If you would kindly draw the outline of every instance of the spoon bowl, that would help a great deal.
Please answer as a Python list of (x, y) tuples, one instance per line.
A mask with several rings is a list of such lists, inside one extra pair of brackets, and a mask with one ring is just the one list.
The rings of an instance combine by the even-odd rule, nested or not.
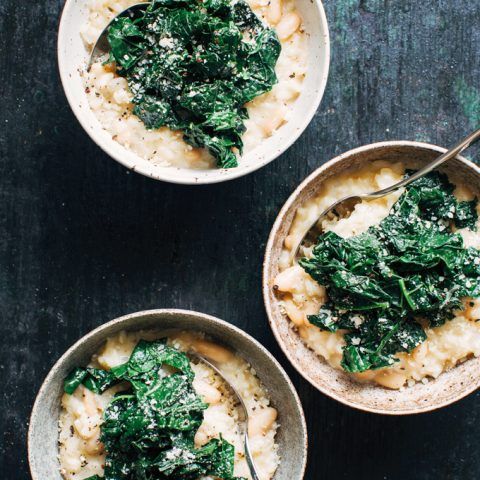
[(105, 57), (110, 51), (110, 45), (108, 41), (108, 32), (110, 27), (118, 18), (123, 17), (127, 17), (134, 18), (139, 13), (144, 10), (144, 8), (150, 4), (149, 2), (142, 2), (131, 6), (121, 12), (109, 22), (109, 24), (105, 27), (95, 43), (90, 55), (88, 63), (88, 69), (95, 63), (99, 61)]

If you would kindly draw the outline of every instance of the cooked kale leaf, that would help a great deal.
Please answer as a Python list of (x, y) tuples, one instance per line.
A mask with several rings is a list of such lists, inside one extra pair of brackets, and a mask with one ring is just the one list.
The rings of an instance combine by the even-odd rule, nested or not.
[(241, 154), (243, 145), (241, 137), (245, 130), (244, 120), (249, 117), (244, 105), (256, 97), (270, 90), (277, 81), (275, 66), (280, 53), (280, 43), (274, 31), (263, 24), (256, 16), (244, 0), (155, 0), (141, 14), (135, 18), (121, 17), (114, 20), (108, 32), (108, 40), (111, 48), (110, 61), (115, 61), (118, 73), (126, 78), (133, 96), (134, 112), (150, 130), (164, 126), (183, 131), (185, 141), (195, 147), (207, 148), (216, 159), (219, 167), (228, 168), (237, 166), (236, 148)]
[(445, 175), (433, 172), (410, 185), (395, 204), (387, 217), (378, 225), (369, 228), (365, 233), (345, 239), (332, 232), (321, 235), (310, 259), (300, 259), (300, 264), (317, 282), (326, 287), (329, 300), (317, 314), (308, 317), (311, 323), (326, 331), (346, 330), (342, 366), (347, 372), (360, 372), (389, 366), (396, 362), (395, 353), (410, 352), (427, 338), (422, 325), (439, 326), (454, 317), (454, 311), (463, 307), (463, 298), (480, 296), (480, 252), (473, 248), (465, 248), (461, 235), (452, 231), (450, 226), (476, 228), (477, 217), (476, 208), (477, 200), (459, 203), (453, 194), (454, 188)]
[(80, 384), (82, 384), (90, 390), (96, 393), (101, 393), (117, 382), (116, 376), (111, 372), (99, 369), (89, 368), (81, 369), (83, 368), (75, 368), (66, 379), (64, 389), (69, 394), (73, 393)]
[[(194, 374), (187, 356), (174, 348), (167, 346), (165, 340), (149, 342), (140, 340), (126, 363), (108, 371), (90, 368), (77, 368), (65, 379), (64, 391), (71, 395), (80, 384), (99, 394), (114, 385), (121, 384), (126, 387), (114, 396), (104, 413), (100, 439), (105, 448), (106, 456), (104, 477), (94, 476), (87, 480), (154, 480), (158, 479), (191, 480), (208, 475), (227, 480), (233, 479), (234, 447), (222, 438), (211, 440), (201, 448), (194, 448), (194, 437), (203, 420), (203, 412), (208, 406), (196, 393), (192, 384)], [(169, 375), (165, 372), (164, 366), (173, 371)]]

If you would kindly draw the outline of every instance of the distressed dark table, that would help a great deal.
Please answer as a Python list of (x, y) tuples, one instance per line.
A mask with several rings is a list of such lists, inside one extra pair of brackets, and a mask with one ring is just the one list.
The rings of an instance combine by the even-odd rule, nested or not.
[(270, 333), (261, 297), (261, 263), (267, 236), (279, 208), (297, 184), (311, 171), (337, 154), (362, 144), (389, 139), (423, 140), (442, 145), (451, 144), (480, 123), (480, 5), (478, 0), (325, 0), (332, 41), (331, 73), (326, 94), (316, 117), (299, 141), (283, 156), (259, 172), (233, 182), (205, 187), (184, 187), (157, 182), (129, 172), (108, 157), (90, 141), (70, 111), (59, 82), (56, 61), (56, 31), (63, 1), (0, 1), (1, 64), (0, 201), (1, 411), (1, 479), (29, 479), (26, 451), (28, 416), (37, 390), (50, 367), (70, 344), (97, 325), (126, 313), (155, 307), (179, 307), (214, 314), (239, 326), (264, 343), (284, 365), (300, 393), (307, 416), (310, 438), (309, 479), (479, 479), (478, 431), (480, 423), (479, 393), (441, 411), (416, 417), (388, 418), (350, 410), (317, 392), (291, 368)]

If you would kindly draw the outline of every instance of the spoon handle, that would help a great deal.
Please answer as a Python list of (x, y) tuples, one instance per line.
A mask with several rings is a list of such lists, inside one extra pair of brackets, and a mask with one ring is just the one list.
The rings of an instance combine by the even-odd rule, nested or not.
[(256, 467), (253, 460), (253, 455), (250, 446), (248, 434), (248, 425), (245, 426), (246, 429), (244, 433), (244, 446), (245, 456), (249, 469), (252, 479), (253, 480), (260, 480), (259, 476), (258, 475)]
[(427, 174), (448, 160), (458, 155), (471, 145), (480, 139), (480, 129), (478, 129), (470, 134), (456, 145), (430, 163), (418, 170), (408, 177), (386, 188), (370, 194), (363, 196), (363, 198), (379, 198), (400, 188), (404, 187)]
[(204, 356), (194, 352), (188, 352), (193, 356), (201, 361), (208, 366), (222, 378), (224, 382), (228, 384), (229, 387), (237, 398), (243, 411), (245, 419), (244, 432), (244, 450), (245, 456), (252, 480), (260, 480), (258, 472), (253, 458), (253, 454), (250, 447), (248, 432), (248, 424), (249, 416), (247, 407), (241, 395), (232, 383), (228, 380), (217, 366)]

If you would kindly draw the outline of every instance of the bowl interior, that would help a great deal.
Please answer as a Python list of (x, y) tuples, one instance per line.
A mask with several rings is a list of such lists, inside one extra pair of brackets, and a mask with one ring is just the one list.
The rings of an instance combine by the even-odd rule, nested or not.
[[(388, 142), (363, 147), (346, 153), (328, 162), (308, 177), (293, 193), (282, 209), (273, 227), (267, 247), (264, 267), (263, 290), (265, 303), (271, 326), (279, 344), (296, 369), (313, 385), (324, 393), (345, 404), (363, 410), (386, 414), (403, 414), (418, 413), (439, 408), (460, 399), (480, 386), (480, 358), (471, 359), (426, 384), (419, 383), (400, 392), (390, 390), (371, 384), (361, 384), (353, 380), (344, 372), (336, 370), (305, 346), (300, 337), (290, 326), (290, 322), (280, 309), (279, 301), (273, 291), (273, 282), (278, 272), (278, 259), (297, 209), (307, 200), (319, 193), (324, 180), (347, 169), (360, 166), (377, 160), (398, 161), (421, 164), (431, 161), (446, 150), (431, 145), (412, 142)], [(447, 173), (453, 181), (459, 181), (471, 187), (478, 196), (480, 183), (480, 169), (463, 158), (457, 158), (448, 162), (441, 170)]]
[(60, 400), (63, 393), (63, 382), (66, 375), (76, 366), (86, 365), (108, 336), (114, 335), (122, 330), (156, 329), (162, 332), (174, 329), (199, 331), (204, 332), (219, 342), (233, 349), (251, 364), (267, 390), (273, 405), (278, 409), (280, 427), (276, 436), (281, 456), (281, 463), (274, 477), (277, 480), (302, 479), (306, 461), (306, 427), (300, 402), (292, 384), (281, 367), (267, 351), (257, 342), (237, 328), (210, 316), (188, 311), (158, 310), (138, 313), (119, 318), (102, 326), (85, 336), (67, 351), (50, 371), (39, 392), (32, 413), (28, 438), (29, 460), (33, 480), (61, 480), (58, 459), (58, 422), (60, 410)]
[(296, 0), (298, 9), (303, 18), (308, 41), (308, 69), (301, 95), (295, 103), (289, 121), (284, 125), (271, 137), (265, 140), (256, 148), (242, 157), (239, 168), (231, 169), (194, 170), (182, 168), (157, 166), (133, 153), (113, 140), (108, 132), (104, 130), (89, 106), (85, 89), (80, 73), (85, 67), (88, 57), (88, 53), (79, 33), (82, 26), (86, 23), (88, 16), (88, 2), (83, 0), (67, 0), (65, 5), (60, 24), (58, 40), (58, 58), (61, 78), (66, 95), (72, 109), (83, 127), (93, 140), (109, 155), (127, 167), (152, 178), (176, 183), (195, 184), (220, 182), (242, 176), (265, 165), (277, 157), (295, 141), (307, 126), (317, 109), (323, 95), (327, 80), (329, 65), (329, 38), (326, 17), (320, 0)]

